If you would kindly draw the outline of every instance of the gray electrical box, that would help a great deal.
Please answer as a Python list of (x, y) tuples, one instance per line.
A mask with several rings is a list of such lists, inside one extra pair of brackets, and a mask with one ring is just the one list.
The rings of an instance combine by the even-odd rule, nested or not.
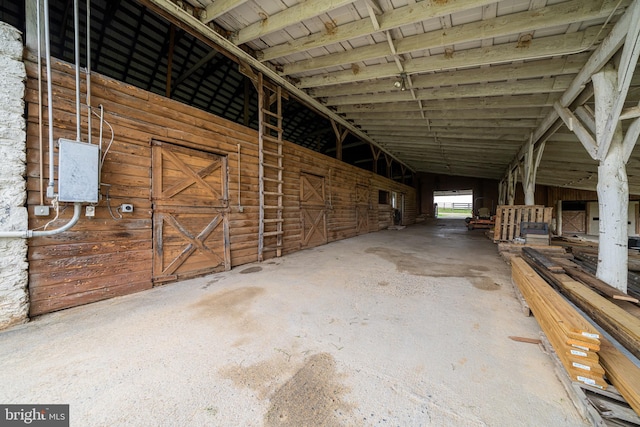
[(59, 154), (58, 185), (59, 201), (64, 202), (76, 202), (97, 203), (99, 191), (99, 171), (100, 151), (98, 145), (90, 144), (61, 138), (59, 141)]

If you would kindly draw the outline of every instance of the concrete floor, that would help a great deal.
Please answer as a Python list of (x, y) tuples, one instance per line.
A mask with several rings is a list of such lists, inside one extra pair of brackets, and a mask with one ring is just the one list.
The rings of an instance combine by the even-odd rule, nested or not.
[(258, 264), (245, 265), (228, 272), (166, 285), (149, 291), (47, 315), (0, 333), (0, 403), (69, 403), (72, 426), (375, 426), (585, 426), (555, 375), (552, 362), (539, 346), (512, 341), (508, 335), (538, 338), (539, 328), (534, 318), (524, 317), (513, 291), (508, 268), (482, 230), (467, 231), (463, 220), (436, 220), (394, 231), (383, 231), (333, 243)]

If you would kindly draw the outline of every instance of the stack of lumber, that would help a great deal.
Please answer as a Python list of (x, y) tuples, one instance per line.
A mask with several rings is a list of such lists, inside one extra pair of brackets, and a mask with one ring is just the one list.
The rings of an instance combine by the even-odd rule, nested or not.
[(598, 350), (600, 350), (600, 334), (560, 295), (553, 289), (521, 258), (512, 258), (512, 274), (514, 280), (527, 302), (533, 313), (570, 377), (574, 380), (603, 389), (608, 386), (604, 378), (605, 371), (599, 361)]
[[(524, 259), (534, 273), (541, 279), (543, 278), (563, 294), (617, 341), (617, 344), (625, 348), (636, 358), (640, 358), (640, 318), (617, 305), (613, 301), (629, 304), (636, 308), (637, 299), (615, 289), (591, 275), (586, 271), (565, 258), (548, 258), (543, 254), (530, 248), (523, 251)], [(606, 373), (607, 380), (614, 385), (636, 413), (640, 415), (640, 368), (607, 339), (600, 337), (599, 361)], [(548, 284), (548, 290), (555, 292)]]
[(521, 244), (504, 242), (500, 242), (498, 245), (498, 249), (500, 254), (505, 260), (509, 261), (516, 256), (521, 256), (523, 248), (530, 247), (550, 257), (570, 257), (571, 255), (566, 253), (565, 248), (558, 246)]
[[(595, 274), (597, 267), (598, 258), (597, 255), (597, 251), (594, 253), (585, 252), (581, 250), (580, 251), (574, 250), (574, 254), (575, 262), (577, 263), (590, 273)], [(629, 266), (630, 270), (628, 276), (627, 290), (628, 294), (640, 299), (640, 274), (639, 274), (631, 269), (639, 267), (633, 265), (638, 263), (631, 258), (629, 258)]]

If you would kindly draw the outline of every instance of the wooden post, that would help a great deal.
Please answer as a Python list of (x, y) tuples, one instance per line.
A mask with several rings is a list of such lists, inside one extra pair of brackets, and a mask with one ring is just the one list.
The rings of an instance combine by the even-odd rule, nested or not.
[(517, 181), (517, 176), (513, 169), (510, 169), (508, 176), (507, 187), (507, 204), (510, 205), (514, 205), (515, 203), (515, 192)]
[(170, 24), (170, 36), (168, 54), (167, 74), (166, 83), (166, 97), (171, 97), (171, 88), (172, 70), (172, 66), (174, 53), (175, 33), (175, 26), (172, 24)]
[(243, 80), (244, 82), (244, 99), (243, 120), (244, 126), (248, 127), (250, 123), (250, 119), (249, 115), (250, 111), (250, 106), (249, 101), (250, 103), (251, 87), (251, 83), (248, 77), (244, 76)]
[(628, 253), (627, 243), (628, 239), (628, 231), (627, 227), (628, 219), (629, 192), (625, 162), (623, 158), (622, 131), (620, 123), (614, 133), (607, 156), (600, 163), (598, 170), (598, 182), (597, 187), (599, 210), (599, 251), (597, 277), (623, 292), (627, 290)]
[(505, 188), (506, 184), (504, 178), (499, 182), (498, 195), (498, 205), (504, 205), (506, 201), (506, 190)]
[(556, 233), (558, 236), (562, 236), (562, 200), (558, 200), (557, 202), (556, 213)]
[(393, 158), (385, 153), (385, 158), (387, 167), (386, 170), (386, 177), (390, 179), (392, 179), (392, 166)]
[(545, 145), (544, 140), (534, 151), (533, 137), (533, 133), (531, 133), (527, 148), (525, 154), (523, 165), (523, 174), (522, 184), (525, 197), (525, 205), (535, 205), (535, 188), (536, 174), (541, 160)]
[(343, 143), (346, 138), (348, 134), (348, 129), (344, 128), (333, 120), (331, 120), (332, 127), (336, 136), (336, 159), (342, 160), (342, 153)]
[[(628, 217), (629, 192), (626, 168), (626, 158), (623, 142), (622, 123), (618, 122), (613, 134), (610, 138), (611, 142), (605, 155), (601, 160), (598, 169), (598, 182), (597, 187), (599, 210), (599, 251), (597, 273), (598, 278), (623, 292), (627, 291), (628, 257), (628, 231), (627, 227)], [(596, 127), (602, 129), (609, 116), (610, 109), (617, 92), (617, 73), (614, 68), (609, 66), (592, 77), (594, 84), (596, 104)]]
[(373, 158), (373, 172), (377, 174), (378, 172), (378, 161), (382, 150), (378, 150), (375, 146), (371, 144), (370, 147), (372, 152)]

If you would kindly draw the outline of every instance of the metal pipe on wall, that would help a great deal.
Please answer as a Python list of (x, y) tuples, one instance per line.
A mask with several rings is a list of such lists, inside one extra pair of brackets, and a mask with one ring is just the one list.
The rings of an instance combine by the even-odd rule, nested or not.
[(47, 76), (48, 127), (49, 147), (49, 175), (47, 189), (47, 198), (54, 198), (54, 150), (53, 127), (53, 109), (52, 84), (51, 61), (50, 40), (49, 17), (49, 4), (48, 0), (44, 0), (45, 39), (46, 68)]
[(91, 94), (91, 19), (90, 14), (91, 0), (87, 0), (86, 3), (86, 99), (88, 111), (87, 118), (88, 133), (87, 138), (88, 143), (92, 143), (92, 117)]
[(42, 109), (43, 105), (42, 98), (42, 44), (41, 13), (41, 0), (36, 0), (36, 6), (37, 10), (36, 17), (37, 39), (37, 53), (38, 57), (37, 61), (38, 69), (38, 130), (39, 152), (39, 195), (40, 205), (44, 205), (44, 168), (43, 145), (43, 124)]
[(77, 201), (74, 205), (74, 214), (70, 221), (66, 224), (58, 229), (41, 231), (30, 230), (18, 231), (0, 231), (0, 238), (23, 238), (42, 237), (55, 235), (61, 233), (70, 229), (77, 223), (80, 218), (81, 213), (82, 209), (82, 204)]
[(81, 142), (81, 114), (80, 91), (80, 52), (79, 29), (79, 0), (74, 0), (74, 38), (75, 60), (76, 101), (76, 140)]

